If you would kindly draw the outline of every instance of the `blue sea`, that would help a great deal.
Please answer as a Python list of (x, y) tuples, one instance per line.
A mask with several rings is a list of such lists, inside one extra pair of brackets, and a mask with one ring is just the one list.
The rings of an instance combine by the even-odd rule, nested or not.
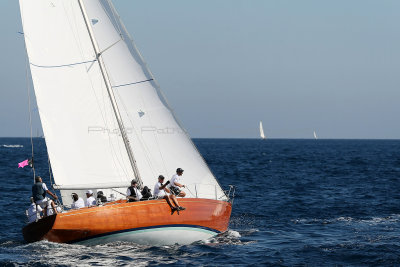
[[(184, 246), (179, 245), (155, 247), (138, 245), (131, 243), (117, 243), (88, 247), (77, 245), (59, 244), (44, 241), (28, 244), (23, 241), (21, 230), (25, 223), (24, 211), (29, 205), (29, 199), (33, 177), (30, 168), (18, 169), (17, 163), (29, 157), (31, 153), (30, 140), (26, 138), (0, 138), (0, 210), (4, 213), (0, 218), (0, 265), (59, 266), (93, 265), (98, 266), (227, 266), (234, 265), (289, 266), (387, 266), (400, 265), (400, 140), (298, 140), (214, 139), (194, 139), (195, 143), (224, 189), (233, 184), (237, 188), (229, 230), (213, 239)], [(44, 139), (34, 138), (36, 170), (49, 185), (47, 154)]]

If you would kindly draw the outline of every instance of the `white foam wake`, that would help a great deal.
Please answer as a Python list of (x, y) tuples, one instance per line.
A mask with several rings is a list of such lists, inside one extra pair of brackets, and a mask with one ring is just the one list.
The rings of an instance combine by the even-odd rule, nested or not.
[(24, 146), (22, 145), (16, 144), (18, 145), (3, 145), (3, 147), (10, 148), (21, 148)]

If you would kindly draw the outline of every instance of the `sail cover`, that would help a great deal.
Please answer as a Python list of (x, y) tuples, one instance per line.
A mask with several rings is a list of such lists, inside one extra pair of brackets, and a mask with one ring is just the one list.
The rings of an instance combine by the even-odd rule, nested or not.
[[(52, 0), (33, 1), (29, 0), (20, 0), (20, 5), (26, 45), (41, 119), (56, 184), (65, 188), (97, 186), (128, 183), (134, 176), (103, 77), (100, 70), (83, 14), (78, 1)], [(104, 63), (108, 79), (110, 83), (143, 184), (152, 188), (161, 174), (169, 178), (179, 166), (185, 170), (182, 182), (188, 186), (188, 197), (196, 197), (226, 199), (225, 194), (186, 132), (177, 121), (118, 16), (111, 2), (104, 0), (82, 0), (82, 6), (100, 53), (99, 59)]]

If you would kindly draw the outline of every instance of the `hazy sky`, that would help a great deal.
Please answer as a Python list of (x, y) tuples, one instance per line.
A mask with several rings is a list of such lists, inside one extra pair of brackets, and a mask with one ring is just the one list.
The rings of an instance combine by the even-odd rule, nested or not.
[[(150, 0), (137, 1), (127, 0), (113, 0), (117, 9), (172, 107), (192, 137), (258, 137), (258, 122), (262, 119), (267, 137), (278, 138), (311, 138), (314, 129), (321, 138), (400, 138), (400, 126), (398, 118), (400, 114), (400, 1), (337, 0), (333, 1), (223, 0), (180, 1)], [(17, 0), (0, 0), (1, 59), (0, 64), (0, 136), (29, 136), (29, 125), (27, 104), (25, 54), (22, 35), (16, 33), (22, 30)], [(34, 135), (41, 126), (36, 113), (34, 121)]]

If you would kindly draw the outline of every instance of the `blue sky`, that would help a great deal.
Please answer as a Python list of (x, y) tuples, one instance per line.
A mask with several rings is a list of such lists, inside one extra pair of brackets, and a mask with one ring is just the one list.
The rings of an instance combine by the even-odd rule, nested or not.
[[(227, 137), (250, 138), (258, 136), (258, 122), (262, 119), (267, 137), (278, 138), (311, 138), (315, 129), (320, 138), (400, 138), (400, 126), (398, 122), (400, 93), (400, 19), (398, 15), (400, 1), (368, 1), (364, 0), (342, 1), (308, 1), (228, 0), (177, 1), (153, 0), (139, 1), (113, 0), (117, 9), (172, 107), (192, 137)], [(0, 77), (2, 84), (0, 90), (0, 136), (29, 136), (25, 65), (26, 58), (22, 38), (17, 32), (21, 30), (18, 1), (4, 0), (0, 2), (0, 22), (2, 59), (0, 63)], [(36, 113), (34, 119), (34, 135), (41, 126)]]

